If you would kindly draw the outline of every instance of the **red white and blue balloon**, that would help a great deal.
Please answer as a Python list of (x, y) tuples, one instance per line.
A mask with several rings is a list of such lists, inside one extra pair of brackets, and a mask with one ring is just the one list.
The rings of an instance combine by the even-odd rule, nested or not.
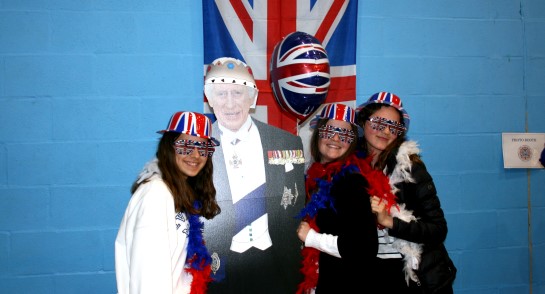
[(272, 54), (270, 70), (271, 85), (275, 98), (282, 108), (290, 114), (303, 121), (317, 109), (325, 101), (328, 91), (330, 83), (330, 69), (328, 57), (324, 47), (321, 44), (318, 39), (311, 35), (303, 32), (293, 32), (286, 36), (276, 45)]

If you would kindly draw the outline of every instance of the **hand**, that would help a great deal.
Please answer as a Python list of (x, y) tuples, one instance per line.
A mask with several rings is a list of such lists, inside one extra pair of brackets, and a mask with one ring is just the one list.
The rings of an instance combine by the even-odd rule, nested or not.
[(309, 231), (310, 231), (310, 226), (308, 222), (302, 221), (299, 225), (297, 230), (297, 234), (299, 238), (302, 242), (305, 242), (307, 236)]
[(376, 196), (372, 196), (370, 199), (372, 212), (377, 216), (377, 222), (381, 225), (387, 228), (392, 228), (393, 226), (393, 218), (388, 212), (386, 208), (386, 201), (384, 201), (380, 198)]

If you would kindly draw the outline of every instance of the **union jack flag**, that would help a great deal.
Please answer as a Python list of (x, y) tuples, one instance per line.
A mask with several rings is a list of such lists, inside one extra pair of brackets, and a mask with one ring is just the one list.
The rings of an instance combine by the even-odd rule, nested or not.
[[(352, 101), (356, 101), (356, 42), (357, 0), (203, 0), (204, 67), (203, 74), (208, 64), (218, 57), (232, 57), (245, 61), (252, 69), (259, 92), (257, 107), (266, 107), (266, 122), (293, 133), (297, 133), (298, 120), (284, 112), (273, 96), (269, 78), (270, 62), (275, 45), (290, 33), (298, 31), (307, 33), (317, 38), (326, 49), (330, 65), (331, 82), (325, 103)], [(205, 102), (205, 112), (209, 111), (207, 104)]]

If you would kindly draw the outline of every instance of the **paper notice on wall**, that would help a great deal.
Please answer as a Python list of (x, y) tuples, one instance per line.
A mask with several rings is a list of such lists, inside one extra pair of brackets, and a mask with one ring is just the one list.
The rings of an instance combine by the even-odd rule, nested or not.
[(545, 156), (545, 133), (502, 133), (502, 144), (504, 164), (504, 168), (545, 168), (540, 161), (540, 157)]

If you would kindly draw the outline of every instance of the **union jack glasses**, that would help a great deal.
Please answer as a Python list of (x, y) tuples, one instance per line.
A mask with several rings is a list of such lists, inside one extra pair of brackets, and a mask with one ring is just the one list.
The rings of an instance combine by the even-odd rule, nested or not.
[(212, 157), (215, 151), (215, 147), (213, 147), (212, 143), (208, 141), (205, 142), (189, 140), (182, 139), (174, 142), (174, 147), (177, 154), (184, 155), (190, 155), (196, 148), (200, 156), (205, 157)]
[(367, 119), (370, 123), (371, 128), (374, 130), (378, 131), (382, 131), (388, 126), (391, 134), (394, 135), (399, 136), (403, 134), (406, 130), (406, 128), (403, 124), (396, 121), (386, 119), (386, 118), (376, 116)]
[(336, 134), (338, 135), (341, 142), (345, 142), (349, 144), (351, 144), (354, 140), (355, 136), (354, 132), (350, 129), (348, 129), (336, 127), (329, 125), (325, 125), (318, 128), (319, 133), (318, 134), (321, 139), (332, 139), (335, 135)]

